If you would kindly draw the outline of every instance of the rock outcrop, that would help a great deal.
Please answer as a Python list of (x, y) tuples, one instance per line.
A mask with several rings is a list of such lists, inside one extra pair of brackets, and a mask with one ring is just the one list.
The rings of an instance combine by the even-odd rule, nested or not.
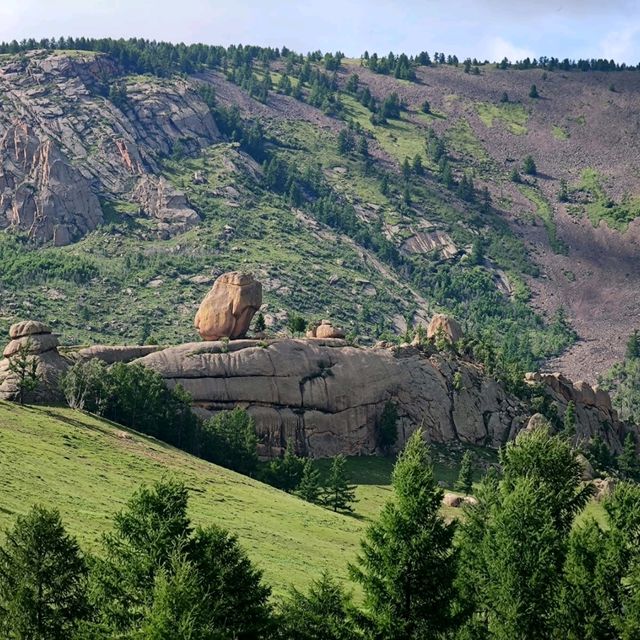
[[(280, 340), (263, 343), (253, 340), (185, 344), (156, 352), (136, 361), (160, 373), (169, 386), (181, 385), (189, 392), (198, 411), (204, 415), (239, 405), (248, 409), (255, 419), (261, 443), (261, 454), (271, 456), (279, 454), (289, 438), (293, 438), (300, 450), (314, 456), (327, 456), (337, 454), (369, 454), (377, 451), (376, 426), (387, 401), (395, 402), (400, 416), (398, 446), (422, 423), (430, 440), (437, 442), (459, 441), (471, 444), (498, 447), (516, 434), (523, 424), (525, 412), (518, 400), (506, 393), (500, 384), (484, 375), (480, 366), (460, 360), (426, 355), (414, 347), (369, 349), (350, 347), (344, 340), (315, 338), (308, 340)], [(460, 384), (455, 389), (452, 381), (455, 373), (459, 373)]]
[(194, 325), (203, 340), (210, 341), (222, 338), (237, 339), (245, 336), (249, 328), (252, 318), (262, 304), (262, 285), (250, 274), (238, 272), (230, 272), (221, 275), (215, 282), (212, 288), (202, 302), (195, 317)]
[(526, 373), (525, 382), (530, 385), (539, 387), (556, 405), (559, 416), (563, 416), (570, 402), (574, 402), (576, 417), (576, 439), (584, 441), (588, 441), (598, 435), (602, 437), (612, 452), (616, 454), (621, 453), (625, 435), (630, 427), (622, 422), (612, 404), (609, 394), (605, 391), (581, 381), (575, 383), (559, 373)]
[(58, 340), (47, 325), (34, 321), (27, 321), (14, 324), (10, 328), (9, 333), (11, 340), (6, 346), (3, 352), (4, 359), (0, 361), (0, 400), (15, 400), (18, 395), (18, 378), (10, 369), (11, 359), (17, 355), (22, 347), (27, 346), (29, 355), (37, 362), (37, 372), (39, 383), (30, 400), (51, 402), (61, 400), (62, 396), (59, 386), (60, 376), (69, 368), (69, 362), (58, 351)]
[(154, 176), (160, 174), (159, 158), (175, 154), (195, 153), (219, 139), (219, 132), (209, 109), (190, 81), (178, 78), (166, 79), (147, 77), (127, 81), (126, 96), (117, 104), (103, 96), (105, 84), (118, 84), (121, 72), (117, 64), (106, 56), (92, 52), (31, 51), (0, 64), (0, 92), (2, 99), (0, 119), (0, 228), (11, 227), (26, 233), (35, 241), (64, 245), (79, 239), (104, 221), (98, 195), (112, 200), (134, 201), (140, 204), (139, 215), (153, 219), (161, 237), (180, 232), (198, 222), (199, 217), (180, 191)]
[(316, 338), (325, 339), (332, 338), (345, 339), (345, 333), (342, 329), (336, 328), (330, 320), (323, 320), (318, 326), (313, 327), (307, 331), (306, 336), (308, 338)]
[(95, 345), (93, 346), (81, 349), (72, 353), (71, 356), (75, 361), (84, 361), (92, 359), (97, 359), (109, 364), (113, 364), (119, 362), (128, 362), (145, 356), (155, 352), (161, 349), (161, 347), (149, 345), (116, 346), (104, 345)]
[(12, 125), (3, 132), (0, 138), (0, 227), (10, 227), (25, 233), (37, 240), (50, 240), (57, 245), (66, 245), (92, 230), (104, 220), (98, 198), (92, 191), (89, 181), (68, 160), (51, 139), (40, 139), (25, 122)]
[(441, 333), (448, 340), (452, 343), (458, 342), (463, 336), (462, 330), (458, 322), (453, 317), (443, 314), (435, 314), (432, 318), (427, 329), (427, 339), (434, 339)]

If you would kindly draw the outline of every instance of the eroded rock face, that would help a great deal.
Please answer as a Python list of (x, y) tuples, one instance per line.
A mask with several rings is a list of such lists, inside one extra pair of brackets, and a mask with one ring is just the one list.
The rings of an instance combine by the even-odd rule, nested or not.
[(10, 326), (9, 334), (12, 339), (7, 345), (3, 352), (4, 359), (0, 361), (0, 400), (15, 400), (18, 395), (17, 376), (9, 369), (11, 360), (20, 350), (23, 345), (28, 346), (28, 352), (36, 361), (39, 384), (31, 400), (46, 402), (54, 402), (62, 400), (62, 394), (59, 388), (60, 377), (70, 366), (69, 361), (58, 353), (58, 339), (44, 323), (33, 321), (23, 321)]
[(252, 275), (239, 272), (230, 272), (222, 275), (217, 279), (212, 288), (202, 302), (194, 320), (195, 327), (202, 338), (207, 341), (217, 340), (221, 338), (237, 339), (245, 336), (249, 328), (252, 318), (262, 304), (262, 285)]
[(135, 82), (128, 82), (126, 99), (118, 106), (104, 96), (104, 84), (118, 82), (121, 71), (115, 62), (102, 54), (33, 51), (0, 64), (0, 93), (3, 99), (0, 111), (0, 228), (11, 227), (27, 233), (33, 240), (64, 245), (79, 239), (104, 221), (97, 195), (118, 200), (135, 201), (141, 205), (139, 214), (157, 220), (157, 232), (163, 237), (184, 231), (200, 219), (182, 193), (165, 182), (150, 176), (161, 173), (158, 158), (177, 152), (194, 153), (219, 139), (219, 132), (209, 109), (190, 81), (182, 79), (141, 78)]
[(97, 227), (104, 220), (97, 196), (92, 191), (89, 181), (68, 161), (55, 143), (50, 139), (38, 137), (30, 126), (23, 121), (9, 127), (0, 138), (0, 226), (8, 227), (27, 233), (34, 239), (41, 241), (52, 241), (57, 245), (66, 245)]
[(463, 336), (462, 330), (458, 322), (453, 317), (443, 314), (435, 314), (428, 325), (427, 332), (427, 337), (434, 340), (441, 331), (450, 342), (454, 343), (460, 340)]
[(163, 177), (157, 177), (145, 174), (140, 180), (133, 193), (133, 199), (141, 205), (141, 209), (148, 217), (155, 218), (158, 222), (158, 229), (161, 235), (168, 236), (174, 233), (185, 231), (199, 223), (200, 218), (190, 205), (185, 195), (174, 187)]
[[(437, 442), (461, 441), (466, 443), (498, 447), (516, 434), (523, 424), (525, 412), (516, 399), (506, 393), (500, 384), (486, 377), (477, 365), (459, 360), (426, 355), (414, 348), (362, 349), (349, 346), (342, 339), (315, 339), (309, 340), (280, 340), (265, 344), (254, 340), (238, 340), (227, 345), (219, 342), (185, 344), (151, 354), (137, 361), (159, 372), (169, 386), (182, 385), (191, 395), (198, 410), (205, 415), (240, 405), (254, 416), (261, 441), (261, 454), (269, 456), (278, 455), (290, 437), (294, 439), (300, 451), (316, 456), (371, 454), (377, 450), (376, 425), (388, 400), (396, 403), (400, 417), (398, 444), (399, 448), (419, 425), (423, 424), (430, 440)], [(452, 385), (453, 374), (460, 372), (461, 383), (457, 392)]]
[(631, 430), (638, 431), (620, 420), (616, 410), (612, 406), (611, 399), (608, 393), (583, 381), (573, 382), (560, 373), (526, 373), (525, 382), (530, 385), (537, 385), (557, 405), (558, 415), (563, 416), (569, 403), (573, 402), (575, 406), (576, 424), (576, 436), (578, 440), (588, 441), (599, 434), (613, 453), (617, 454), (621, 453), (625, 435)]

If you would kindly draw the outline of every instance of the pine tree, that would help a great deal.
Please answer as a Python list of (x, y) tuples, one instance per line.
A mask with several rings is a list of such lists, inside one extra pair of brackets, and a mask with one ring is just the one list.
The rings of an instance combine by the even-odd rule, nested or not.
[(567, 182), (565, 179), (561, 179), (560, 184), (560, 189), (558, 195), (558, 201), (563, 203), (569, 201), (569, 194)]
[(576, 407), (574, 402), (570, 401), (567, 405), (565, 412), (564, 419), (564, 434), (570, 437), (575, 434), (576, 418)]
[(456, 488), (468, 495), (471, 492), (473, 483), (473, 468), (472, 455), (470, 451), (466, 450), (462, 459), (458, 477), (456, 484)]
[(314, 465), (311, 459), (307, 458), (304, 463), (302, 477), (296, 491), (297, 495), (309, 502), (318, 504), (322, 490), (320, 472)]
[(326, 485), (323, 492), (323, 503), (335, 512), (342, 511), (353, 512), (352, 503), (356, 501), (355, 496), (354, 486), (350, 485), (348, 479), (345, 468), (346, 462), (346, 458), (342, 455), (338, 455), (333, 459)]
[(88, 612), (86, 589), (87, 568), (76, 541), (66, 533), (58, 511), (35, 506), (26, 516), (18, 516), (15, 526), (7, 532), (5, 544), (0, 548), (0, 637), (35, 640), (65, 640), (69, 638), (77, 624)]
[(293, 439), (288, 439), (285, 451), (283, 457), (271, 461), (266, 474), (266, 481), (276, 487), (288, 492), (293, 492), (300, 484), (304, 471), (305, 461), (295, 453), (295, 445)]
[(411, 167), (408, 156), (407, 158), (406, 156), (402, 165), (402, 172), (404, 180), (407, 181), (411, 178)]
[(440, 637), (453, 628), (452, 610), (454, 591), (455, 559), (452, 544), (454, 525), (446, 522), (439, 513), (443, 494), (435, 479), (422, 431), (418, 429), (408, 441), (394, 468), (392, 479), (394, 497), (385, 505), (379, 519), (367, 529), (356, 564), (350, 567), (352, 576), (363, 588), (367, 613), (374, 628), (374, 637), (414, 640)]
[(529, 93), (529, 97), (535, 99), (539, 98), (539, 94), (537, 88), (535, 84), (532, 84)]
[(215, 630), (204, 607), (205, 591), (202, 586), (196, 569), (185, 554), (175, 551), (166, 567), (161, 568), (155, 576), (153, 591), (141, 628), (141, 636), (147, 640), (165, 640), (169, 638), (184, 639), (202, 639), (214, 637)]
[(19, 404), (23, 405), (27, 395), (35, 390), (39, 383), (39, 375), (37, 370), (38, 364), (36, 358), (32, 355), (33, 347), (32, 343), (29, 339), (19, 346), (17, 352), (12, 355), (8, 360), (8, 367), (10, 372), (15, 376), (18, 393)]
[(629, 338), (626, 347), (625, 357), (630, 360), (640, 359), (640, 333), (636, 328), (633, 332)]
[(618, 468), (627, 479), (637, 480), (639, 476), (640, 467), (636, 450), (636, 444), (632, 434), (628, 433), (624, 440), (622, 453), (618, 456)]
[(518, 184), (521, 183), (521, 177), (519, 172), (517, 168), (514, 167), (511, 171), (510, 174), (510, 180), (514, 183)]
[[(270, 625), (269, 588), (262, 583), (262, 574), (252, 564), (238, 544), (236, 537), (216, 526), (193, 530), (187, 515), (188, 494), (185, 486), (179, 482), (163, 480), (150, 487), (143, 487), (130, 500), (125, 510), (116, 515), (114, 531), (103, 536), (103, 552), (92, 564), (92, 599), (98, 615), (89, 628), (104, 631), (97, 637), (156, 638), (164, 640), (170, 638), (261, 638)], [(184, 629), (185, 636), (174, 635), (177, 628)]]
[(356, 630), (356, 611), (350, 595), (346, 594), (338, 582), (325, 571), (320, 578), (312, 582), (306, 595), (293, 588), (288, 599), (283, 603), (280, 620), (282, 640), (354, 640), (362, 637)]
[(523, 162), (523, 170), (525, 174), (530, 175), (537, 175), (537, 168), (534, 160), (532, 156), (528, 154), (525, 158)]
[(413, 159), (412, 164), (412, 169), (414, 174), (421, 177), (424, 173), (424, 168), (420, 154), (416, 154)]
[(398, 428), (397, 424), (398, 418), (398, 413), (396, 405), (392, 402), (386, 402), (378, 423), (376, 432), (377, 438), (376, 444), (382, 451), (386, 455), (390, 452), (391, 448), (395, 445), (398, 437)]
[(266, 328), (266, 325), (264, 316), (261, 311), (256, 315), (256, 319), (254, 323), (254, 328), (255, 332), (260, 333), (264, 332)]

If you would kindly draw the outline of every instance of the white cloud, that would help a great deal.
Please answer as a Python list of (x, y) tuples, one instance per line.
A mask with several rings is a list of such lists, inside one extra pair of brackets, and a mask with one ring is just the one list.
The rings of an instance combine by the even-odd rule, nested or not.
[(599, 44), (598, 57), (602, 57), (608, 59), (613, 59), (617, 61), (631, 61), (640, 57), (640, 46), (636, 39), (640, 32), (640, 27), (636, 26), (630, 26), (625, 29), (607, 32)]
[(508, 59), (513, 62), (527, 58), (535, 58), (534, 52), (528, 49), (516, 46), (499, 36), (496, 36), (489, 39), (485, 48), (488, 52), (488, 58), (493, 61), (499, 61), (506, 57)]

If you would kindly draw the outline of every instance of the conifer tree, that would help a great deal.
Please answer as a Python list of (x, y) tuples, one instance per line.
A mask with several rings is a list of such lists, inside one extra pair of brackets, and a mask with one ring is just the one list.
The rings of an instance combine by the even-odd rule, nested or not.
[(418, 429), (410, 439), (395, 466), (392, 479), (394, 496), (385, 506), (378, 520), (370, 526), (363, 541), (356, 564), (350, 567), (351, 575), (363, 588), (368, 618), (373, 628), (372, 637), (402, 640), (443, 637), (453, 627), (452, 602), (454, 591), (455, 559), (452, 543), (454, 524), (447, 523), (439, 513), (443, 494), (435, 479), (422, 431)]
[(0, 549), (0, 637), (30, 640), (68, 640), (77, 624), (88, 612), (86, 589), (87, 568), (75, 539), (66, 533), (58, 511), (36, 506), (26, 516), (19, 516), (13, 528), (6, 533), (6, 541)]
[(472, 455), (470, 451), (466, 449), (462, 459), (458, 477), (456, 484), (456, 488), (468, 495), (471, 491), (473, 483), (473, 472)]
[(261, 333), (265, 331), (266, 327), (265, 319), (263, 313), (259, 312), (256, 317), (256, 319), (254, 323), (254, 330), (259, 333)]
[(311, 459), (307, 458), (304, 463), (302, 477), (296, 491), (297, 495), (309, 502), (314, 503), (320, 502), (319, 501), (322, 489), (321, 484), (320, 472), (314, 465)]
[(571, 436), (575, 433), (576, 417), (576, 407), (574, 401), (569, 401), (566, 408), (564, 418), (564, 432), (566, 436)]
[(337, 581), (325, 571), (320, 578), (312, 582), (306, 595), (293, 588), (288, 599), (284, 602), (281, 611), (281, 633), (284, 640), (354, 640), (362, 636), (356, 632), (356, 611), (350, 595), (346, 593)]
[(640, 359), (640, 333), (636, 328), (633, 332), (629, 338), (626, 347), (625, 357), (630, 360)]
[(525, 158), (523, 162), (523, 170), (525, 174), (530, 175), (537, 175), (537, 168), (534, 160), (532, 156), (528, 154)]
[(323, 503), (335, 512), (340, 511), (345, 511), (349, 512), (353, 511), (352, 504), (355, 500), (355, 488), (349, 482), (345, 467), (346, 463), (346, 459), (344, 455), (340, 454), (333, 459), (326, 485), (323, 492)]
[(640, 467), (636, 450), (636, 444), (632, 434), (628, 433), (624, 439), (623, 450), (618, 459), (618, 468), (627, 479), (638, 480)]

